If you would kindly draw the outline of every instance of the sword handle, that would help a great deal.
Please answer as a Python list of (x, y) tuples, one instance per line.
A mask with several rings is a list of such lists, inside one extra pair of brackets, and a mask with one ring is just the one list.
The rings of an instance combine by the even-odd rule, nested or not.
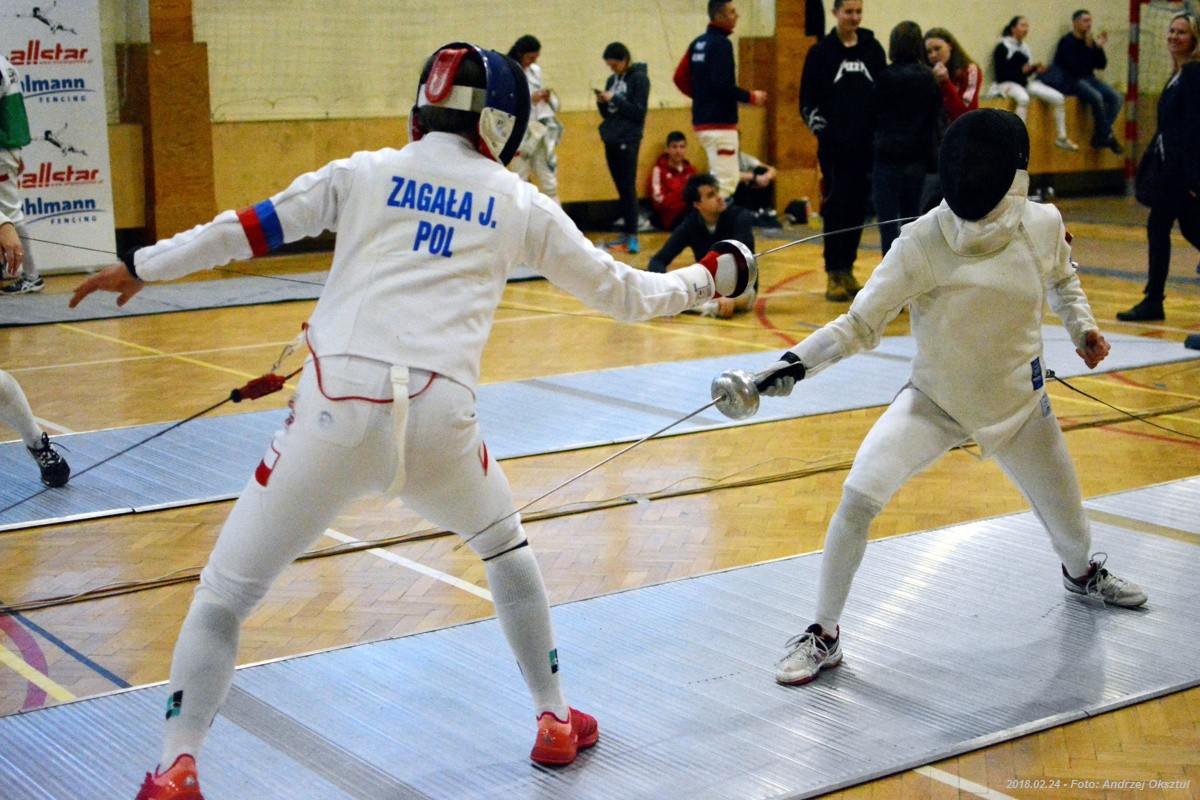
[[(798, 382), (806, 376), (806, 369), (796, 356), (789, 351), (778, 361), (761, 372), (755, 373), (752, 377), (755, 388), (761, 392), (774, 377), (792, 376)], [(783, 367), (777, 366), (781, 363), (785, 363)]]

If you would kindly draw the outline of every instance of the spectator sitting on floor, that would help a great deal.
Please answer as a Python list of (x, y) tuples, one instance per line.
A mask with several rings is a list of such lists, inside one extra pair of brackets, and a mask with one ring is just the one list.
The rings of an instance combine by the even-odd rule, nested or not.
[[(671, 262), (688, 246), (703, 256), (717, 241), (731, 239), (742, 242), (753, 252), (755, 247), (751, 215), (745, 208), (727, 204), (720, 191), (718, 179), (710, 173), (700, 173), (690, 177), (684, 188), (683, 199), (691, 210), (684, 216), (661, 249), (651, 257), (648, 268), (652, 272), (665, 273)], [(757, 292), (757, 284), (736, 300), (721, 298), (704, 303), (693, 310), (703, 315), (730, 319), (737, 311), (745, 311), (753, 307)]]
[(650, 173), (648, 193), (656, 224), (664, 230), (673, 230), (685, 215), (689, 208), (684, 199), (684, 188), (689, 178), (698, 172), (687, 158), (687, 139), (683, 133), (676, 130), (667, 135), (665, 152), (660, 155)]
[(774, 182), (777, 173), (775, 168), (762, 162), (754, 156), (741, 151), (738, 155), (739, 183), (733, 198), (733, 203), (751, 212), (753, 225), (762, 227), (775, 228), (781, 227), (775, 207)]

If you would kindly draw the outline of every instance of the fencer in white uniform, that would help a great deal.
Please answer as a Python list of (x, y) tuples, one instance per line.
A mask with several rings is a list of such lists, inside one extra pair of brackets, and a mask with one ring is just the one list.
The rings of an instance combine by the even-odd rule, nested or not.
[(71, 305), (95, 290), (115, 291), (122, 305), (148, 281), (165, 280), (254, 255), (327, 229), (338, 232), (330, 275), (306, 329), (311, 355), (300, 380), (290, 416), (234, 506), (205, 569), (173, 654), (164, 747), (158, 771), (146, 778), (140, 800), (181, 797), (197, 780), (193, 760), (232, 681), (240, 626), (285, 567), (312, 545), (348, 503), (368, 492), (392, 492), (432, 523), (457, 532), (484, 561), (499, 621), (529, 687), (539, 724), (532, 759), (545, 764), (566, 764), (598, 737), (595, 719), (568, 707), (560, 688), (557, 654), (544, 584), (523, 531), (504, 472), (488, 452), (476, 420), (475, 401), (482, 352), (512, 267), (524, 263), (587, 304), (624, 321), (672, 315), (720, 295), (737, 295), (753, 284), (753, 258), (712, 253), (697, 264), (663, 275), (631, 269), (589, 243), (557, 204), (504, 168), (522, 138), (530, 97), (518, 64), (497, 53), (458, 42), (439, 49), (426, 64), (413, 113), (415, 140), (401, 149), (361, 152), (303, 176), (271, 199), (139, 250), (78, 286)]
[(1071, 592), (1099, 597), (1109, 604), (1133, 608), (1147, 601), (1142, 590), (1090, 559), (1091, 538), (1076, 474), (1044, 386), (1041, 327), (1045, 302), (1058, 314), (1087, 366), (1094, 367), (1110, 350), (1095, 321), (1070, 258), (1069, 237), (1057, 208), (1028, 201), (1028, 135), (1018, 116), (991, 109), (967, 113), (948, 130), (940, 156), (946, 201), (907, 227), (846, 312), (785, 353), (761, 388), (764, 395), (789, 394), (795, 382), (860, 351), (877, 347), (888, 323), (907, 305), (917, 349), (910, 380), (868, 433), (856, 455), (829, 527), (823, 555), (814, 624), (788, 642), (775, 678), (785, 685), (805, 684), (842, 660), (838, 624), (856, 571), (864, 555), (870, 524), (901, 486), (953, 448), (973, 439), (1020, 489), (1047, 530), (1062, 565), (1063, 584)]

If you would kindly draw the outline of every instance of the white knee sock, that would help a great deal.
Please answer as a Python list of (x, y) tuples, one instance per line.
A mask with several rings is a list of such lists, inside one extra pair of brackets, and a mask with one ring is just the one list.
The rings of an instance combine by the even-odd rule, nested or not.
[(15, 379), (7, 372), (0, 370), (0, 420), (15, 430), (21, 437), (27, 447), (35, 447), (40, 444), (42, 432), (35, 419), (25, 394)]
[(1053, 107), (1053, 115), (1057, 131), (1058, 138), (1067, 139), (1066, 116), (1064, 105), (1060, 104)]
[(241, 621), (232, 609), (201, 588), (197, 593), (183, 625), (175, 647), (170, 677), (166, 724), (160, 768), (166, 770), (183, 753), (197, 757), (217, 712), (229, 691), (234, 674)]
[(545, 587), (534, 554), (528, 546), (522, 546), (485, 562), (487, 577), (500, 625), (516, 659), (533, 698), (536, 715), (550, 710), (559, 719), (566, 720), (569, 711), (561, 690), (554, 636)]
[(36, 264), (34, 253), (36, 248), (30, 246), (27, 227), (23, 224), (18, 224), (15, 227), (22, 244), (24, 251), (24, 257), (22, 265), (22, 273), (25, 278), (30, 281), (36, 281), (40, 274)]
[(853, 578), (865, 552), (871, 523), (883, 508), (879, 504), (848, 487), (844, 487), (842, 500), (830, 521), (821, 563), (816, 620), (829, 636), (836, 633)]

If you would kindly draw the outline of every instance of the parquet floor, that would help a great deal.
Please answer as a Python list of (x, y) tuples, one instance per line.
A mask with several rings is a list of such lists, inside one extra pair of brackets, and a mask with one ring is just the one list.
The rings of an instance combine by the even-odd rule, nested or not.
[[(818, 550), (855, 448), (881, 410), (871, 409), (651, 441), (540, 502), (525, 515), (555, 603)], [(0, 330), (0, 365), (15, 375), (51, 431), (80, 431), (183, 418), (223, 397), (231, 388), (266, 371), (311, 309), (311, 302)], [(730, 368), (747, 349), (781, 350), (846, 308), (824, 300), (819, 246), (805, 244), (764, 260), (757, 312), (724, 322), (688, 315), (631, 326), (600, 317), (542, 280), (509, 286), (484, 358), (484, 382), (730, 354)], [(1198, 688), (986, 749), (839, 793), (835, 797), (1200, 798), (1200, 692)], [(438, 574), (485, 588), (483, 570), (472, 554), (448, 536), (435, 536), (393, 546), (387, 551), (436, 572), (420, 573), (370, 551), (328, 552), (290, 568), (244, 629), (240, 664), (443, 627), (492, 614), (490, 603)], [(85, 602), (64, 602), (0, 619), (0, 714), (166, 679), (171, 648), (194, 584), (183, 583)], [(64, 596), (120, 582), (143, 582), (202, 566), (229, 505), (211, 505), (0, 534), (0, 602), (11, 604)], [(1120, 408), (1147, 414), (1179, 435), (1140, 423), (1055, 385), (1051, 391), (1087, 497), (1200, 474), (1200, 367), (1174, 365), (1078, 379), (1076, 385)], [(1094, 309), (1107, 331), (1177, 339), (1200, 329), (1200, 287), (1194, 269), (1197, 254), (1179, 240), (1173, 270), (1164, 325), (1128, 325), (1112, 317), (1139, 297), (1144, 267), (1144, 212), (1118, 199), (1062, 201)], [(905, 487), (880, 518), (871, 535), (881, 538), (1025, 509), (1023, 501), (994, 465), (957, 450)], [(531, 499), (610, 455), (617, 448), (600, 448), (505, 461), (519, 503)], [(358, 503), (334, 525), (343, 536), (366, 541), (426, 531), (429, 526), (397, 504), (373, 498)], [(261, 273), (323, 269), (327, 254), (276, 258), (252, 265)], [(1105, 781), (1184, 781), (1184, 786), (1103, 789)], [(643, 254), (629, 260), (643, 266), (663, 236), (643, 236)], [(52, 276), (47, 292), (68, 293), (77, 277)], [(859, 261), (862, 278), (878, 261), (878, 249), (863, 249)], [(287, 392), (257, 402), (256, 408), (279, 407)], [(31, 472), (5, 478), (39, 488)], [(892, 333), (908, 332), (903, 315)], [(320, 547), (346, 547), (329, 538)]]

